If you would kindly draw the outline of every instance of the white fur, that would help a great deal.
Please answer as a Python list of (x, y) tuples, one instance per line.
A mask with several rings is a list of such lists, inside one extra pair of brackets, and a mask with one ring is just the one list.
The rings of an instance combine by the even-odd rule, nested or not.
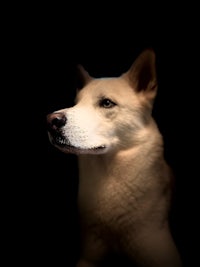
[[(153, 51), (146, 50), (136, 61), (128, 72), (117, 78), (101, 79), (94, 79), (82, 68), (82, 73), (85, 83), (82, 89), (78, 91), (75, 106), (57, 111), (49, 116), (49, 121), (51, 134), (49, 134), (51, 142), (64, 152), (78, 153), (79, 165), (79, 189), (78, 200), (80, 215), (82, 250), (77, 267), (96, 267), (98, 262), (110, 251), (122, 252), (141, 267), (181, 267), (180, 258), (170, 232), (168, 220), (168, 214), (171, 200), (171, 171), (163, 156), (163, 139), (154, 120), (151, 115), (153, 101), (156, 94), (157, 87), (155, 71), (155, 59)], [(101, 104), (102, 99), (110, 99), (114, 104), (107, 108)], [(62, 124), (58, 126), (55, 121), (56, 115)], [(66, 121), (61, 119), (66, 117)]]

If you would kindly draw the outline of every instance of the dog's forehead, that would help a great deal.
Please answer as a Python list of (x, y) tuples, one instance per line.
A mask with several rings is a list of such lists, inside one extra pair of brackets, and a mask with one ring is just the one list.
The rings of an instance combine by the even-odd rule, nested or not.
[(122, 95), (121, 96), (128, 93), (128, 91), (133, 94), (133, 90), (130, 87), (126, 80), (120, 77), (106, 77), (102, 78), (98, 78), (94, 79), (88, 83), (85, 87), (80, 90), (77, 95), (77, 101), (81, 100), (83, 98), (88, 97), (92, 98), (97, 97), (107, 97), (111, 96)]

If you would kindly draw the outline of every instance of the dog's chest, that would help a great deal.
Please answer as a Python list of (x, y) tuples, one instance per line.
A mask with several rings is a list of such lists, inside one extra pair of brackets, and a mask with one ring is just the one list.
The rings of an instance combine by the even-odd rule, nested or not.
[(91, 165), (89, 169), (84, 167), (84, 171), (80, 173), (79, 192), (79, 206), (81, 215), (84, 221), (90, 224), (98, 224), (108, 226), (114, 228), (122, 228), (126, 225), (135, 223), (142, 216), (141, 211), (144, 212), (145, 206), (146, 205), (143, 196), (145, 189), (143, 185), (143, 190), (138, 190), (138, 184), (131, 180), (130, 174), (120, 173), (120, 171), (112, 172), (113, 171), (108, 172), (104, 169), (105, 170), (94, 170)]
[(136, 210), (135, 205), (132, 198), (131, 194), (123, 187), (116, 182), (112, 181), (113, 182), (107, 182), (105, 183), (99, 183), (97, 187), (97, 185), (86, 188), (84, 187), (80, 187), (79, 196), (79, 205), (80, 211), (83, 221), (90, 225), (99, 225), (102, 229), (102, 226), (107, 227), (118, 228), (128, 224), (132, 219), (132, 215), (135, 209)]
[(116, 162), (109, 161), (110, 165), (96, 164), (95, 160), (81, 160), (79, 166), (80, 171), (79, 190), (79, 207), (82, 221), (89, 225), (103, 225), (111, 229), (119, 231), (123, 231), (123, 229), (137, 229), (137, 226), (142, 224), (148, 220), (159, 221), (165, 215), (167, 208), (168, 197), (163, 190), (166, 186), (163, 178), (161, 183), (160, 178), (157, 174), (157, 172), (146, 168), (142, 162), (138, 163), (137, 160), (133, 161), (126, 161), (126, 164), (120, 164), (120, 161)]

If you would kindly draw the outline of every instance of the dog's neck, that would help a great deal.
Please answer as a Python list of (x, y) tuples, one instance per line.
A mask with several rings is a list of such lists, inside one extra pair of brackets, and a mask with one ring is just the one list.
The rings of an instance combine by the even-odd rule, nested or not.
[[(154, 128), (158, 126), (152, 122), (140, 135), (140, 142), (132, 147), (121, 149), (117, 151), (111, 151), (105, 154), (97, 155), (79, 155), (79, 163), (80, 179), (90, 179), (97, 180), (108, 179), (108, 177), (112, 177), (114, 179), (121, 178), (124, 173), (132, 172), (136, 173), (142, 171), (144, 171), (151, 167), (151, 165), (160, 161), (163, 162), (163, 141), (159, 131), (157, 130), (157, 134), (151, 135), (152, 131), (152, 127)], [(129, 178), (133, 176), (129, 174)], [(93, 178), (87, 178), (91, 176)], [(88, 181), (91, 183), (93, 181)], [(84, 167), (87, 166), (87, 168)], [(96, 171), (99, 170), (99, 172)]]
[[(106, 209), (107, 215), (111, 212), (116, 199), (116, 198), (122, 201), (124, 195), (129, 198), (133, 195), (137, 198), (136, 205), (137, 206), (139, 202), (143, 203), (143, 199), (147, 199), (151, 195), (152, 202), (156, 202), (162, 196), (158, 196), (156, 192), (164, 192), (163, 183), (164, 179), (168, 184), (168, 167), (163, 156), (163, 145), (162, 138), (158, 130), (157, 137), (150, 135), (151, 131), (147, 131), (146, 136), (146, 141), (130, 148), (100, 155), (79, 155), (79, 205), (84, 214), (90, 217), (92, 213), (96, 210), (102, 211)], [(104, 203), (99, 206), (99, 203)], [(104, 205), (108, 206), (105, 209)]]

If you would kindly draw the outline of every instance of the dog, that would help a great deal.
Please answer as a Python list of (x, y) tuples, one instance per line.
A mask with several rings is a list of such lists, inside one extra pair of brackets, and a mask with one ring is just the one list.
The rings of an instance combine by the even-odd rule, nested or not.
[(79, 176), (78, 204), (80, 213), (81, 243), (81, 255), (76, 267), (97, 267), (109, 252), (123, 253), (134, 265), (142, 267), (182, 267), (181, 258), (172, 236), (169, 224), (169, 216), (172, 194), (172, 181), (173, 177), (171, 169), (164, 157), (163, 138), (152, 115), (152, 111), (157, 90), (156, 52), (149, 47), (139, 54), (129, 69), (117, 77), (93, 78), (81, 64), (78, 67), (81, 84), (78, 88), (74, 106), (56, 111), (47, 115), (48, 134), (50, 142), (62, 152), (76, 154), (78, 158)]

